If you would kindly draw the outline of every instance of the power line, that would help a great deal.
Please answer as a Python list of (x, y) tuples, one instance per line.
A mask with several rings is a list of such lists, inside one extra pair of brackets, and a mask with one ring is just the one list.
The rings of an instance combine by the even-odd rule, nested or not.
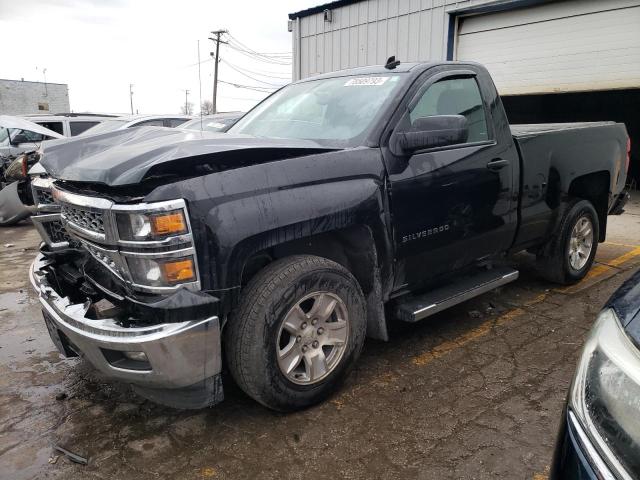
[(279, 88), (275, 88), (255, 86), (239, 84), (222, 80), (218, 80), (219, 83), (225, 84), (236, 87), (236, 88), (240, 88), (257, 91), (259, 92), (268, 93), (276, 90)]
[(234, 64), (226, 60), (223, 60), (226, 64), (232, 67), (245, 73), (274, 79), (291, 81), (291, 75), (287, 76), (281, 76), (271, 75), (271, 73), (275, 73), (277, 72), (264, 73), (254, 70), (247, 69)]
[(228, 44), (235, 50), (248, 56), (253, 57), (259, 59), (268, 63), (273, 63), (282, 64), (288, 62), (293, 57), (289, 56), (278, 56), (266, 55), (252, 51), (253, 50), (248, 50), (240, 46), (236, 43), (232, 41)]
[(229, 34), (230, 40), (235, 43), (239, 46), (246, 51), (259, 55), (264, 56), (286, 56), (291, 57), (293, 52), (283, 52), (275, 53), (259, 52), (249, 47), (236, 38)]
[(280, 88), (281, 87), (285, 85), (283, 84), (276, 84), (265, 81), (259, 79), (249, 75), (243, 72), (239, 69), (229, 62), (225, 60), (220, 60), (235, 71), (243, 76), (259, 83), (265, 84), (266, 85)]
[(287, 54), (286, 56), (269, 55), (258, 52), (246, 46), (230, 35), (229, 36), (229, 47), (248, 57), (267, 63), (282, 65), (288, 65), (292, 62), (286, 61), (292, 57)]
[(267, 57), (256, 56), (236, 47), (235, 45), (229, 44), (229, 47), (241, 54), (255, 61), (255, 60), (270, 64), (287, 66), (291, 65), (291, 62), (284, 62), (276, 61)]

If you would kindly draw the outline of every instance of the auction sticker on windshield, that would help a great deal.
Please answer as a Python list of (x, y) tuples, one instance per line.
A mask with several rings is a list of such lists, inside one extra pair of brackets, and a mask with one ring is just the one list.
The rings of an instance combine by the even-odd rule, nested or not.
[(343, 86), (376, 86), (383, 85), (387, 81), (389, 77), (384, 76), (382, 77), (363, 77), (353, 78), (347, 81)]

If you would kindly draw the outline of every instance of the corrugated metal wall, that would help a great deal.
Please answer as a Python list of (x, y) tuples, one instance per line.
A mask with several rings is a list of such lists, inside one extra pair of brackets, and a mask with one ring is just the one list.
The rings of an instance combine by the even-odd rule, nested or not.
[(332, 22), (325, 22), (323, 12), (293, 20), (294, 80), (321, 73), (359, 66), (384, 63), (389, 56), (394, 55), (402, 61), (442, 60), (446, 58), (448, 27), (447, 11), (491, 2), (491, 0), (365, 0), (332, 10)]
[(488, 68), (501, 94), (507, 95), (635, 88), (640, 87), (640, 0), (568, 0), (523, 9), (463, 18), (460, 23), (455, 59), (479, 61)]

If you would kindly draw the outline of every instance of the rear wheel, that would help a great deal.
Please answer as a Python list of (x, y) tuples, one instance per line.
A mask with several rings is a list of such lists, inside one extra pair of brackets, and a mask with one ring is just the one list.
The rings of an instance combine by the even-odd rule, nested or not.
[(590, 269), (596, 254), (599, 236), (599, 226), (597, 214), (592, 204), (587, 200), (573, 200), (564, 206), (559, 228), (555, 234), (543, 248), (538, 253), (537, 261), (540, 274), (546, 279), (561, 284), (573, 284), (581, 280)]
[(357, 281), (345, 268), (334, 262), (323, 258), (305, 255), (285, 258), (268, 265), (253, 278), (244, 290), (239, 306), (230, 319), (225, 339), (226, 353), (231, 373), (238, 384), (248, 395), (266, 406), (276, 410), (287, 411), (301, 409), (322, 401), (340, 384), (358, 357), (364, 342), (366, 322), (364, 297)]

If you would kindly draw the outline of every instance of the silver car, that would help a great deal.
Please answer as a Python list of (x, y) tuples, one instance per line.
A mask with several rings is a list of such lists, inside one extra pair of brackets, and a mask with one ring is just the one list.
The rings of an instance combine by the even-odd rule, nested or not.
[(177, 127), (192, 119), (192, 116), (180, 115), (132, 115), (128, 116), (124, 116), (107, 120), (83, 132), (81, 135), (85, 136), (105, 133), (113, 131), (136, 127), (147, 126), (157, 126), (173, 128)]

